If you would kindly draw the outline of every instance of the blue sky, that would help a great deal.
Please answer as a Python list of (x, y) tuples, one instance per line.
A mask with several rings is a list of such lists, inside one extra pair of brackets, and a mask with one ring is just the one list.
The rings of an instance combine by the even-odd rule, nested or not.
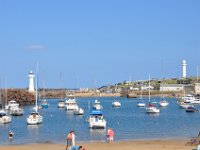
[(129, 80), (130, 76), (135, 80), (148, 79), (148, 73), (154, 78), (167, 77), (181, 77), (181, 63), (184, 58), (187, 62), (187, 75), (192, 76), (196, 75), (196, 66), (200, 64), (200, 8), (200, 0), (122, 0), (103, 0), (99, 1), (95, 0), (73, 1), (60, 0), (56, 1), (42, 0), (37, 0), (31, 1), (23, 0), (17, 1), (8, 0), (4, 1), (0, 1), (0, 50), (1, 54), (0, 63), (0, 74), (3, 88), (5, 85), (5, 79), (7, 77), (8, 87), (19, 88), (23, 88), (28, 86), (28, 80), (27, 76), (30, 69), (35, 72), (37, 61), (39, 64), (39, 83), (41, 87), (44, 79), (47, 87), (57, 88), (61, 87), (60, 78), (62, 73), (62, 87), (70, 88), (83, 87), (95, 87), (94, 81), (96, 80), (96, 86), (106, 85)]

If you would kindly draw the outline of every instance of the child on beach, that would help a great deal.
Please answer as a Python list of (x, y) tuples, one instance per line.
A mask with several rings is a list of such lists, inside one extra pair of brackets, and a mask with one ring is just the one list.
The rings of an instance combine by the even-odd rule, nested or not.
[(110, 142), (108, 143), (113, 143), (114, 139), (114, 132), (112, 128), (109, 128), (107, 131), (107, 140)]
[(69, 150), (86, 150), (81, 146), (71, 146), (71, 149)]

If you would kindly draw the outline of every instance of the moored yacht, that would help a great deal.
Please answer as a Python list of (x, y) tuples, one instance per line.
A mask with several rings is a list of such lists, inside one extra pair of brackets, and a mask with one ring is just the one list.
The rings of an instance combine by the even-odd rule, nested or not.
[(66, 110), (72, 110), (73, 111), (78, 109), (78, 106), (75, 98), (70, 98), (66, 100), (65, 103)]
[(92, 129), (101, 128), (106, 128), (106, 121), (103, 116), (102, 111), (103, 110), (92, 110), (91, 112), (88, 120), (89, 124), (89, 128), (94, 128)]
[(184, 110), (187, 112), (198, 112), (198, 108), (197, 110), (194, 106), (189, 106)]
[(119, 101), (115, 101), (112, 103), (112, 107), (121, 107), (121, 103)]
[(147, 108), (146, 109), (146, 113), (159, 113), (161, 111), (157, 108), (156, 107), (156, 106), (150, 103), (149, 103)]
[(74, 115), (83, 115), (84, 113), (84, 109), (83, 108), (79, 108), (76, 110), (74, 110)]
[[(150, 93), (151, 95), (150, 91), (150, 87), (149, 90), (149, 102), (147, 107), (146, 108), (146, 113), (160, 113), (160, 111), (154, 104), (150, 103)], [(150, 86), (150, 74), (149, 76), (149, 88)]]
[(160, 102), (158, 103), (160, 107), (167, 107), (169, 104), (170, 103), (165, 100), (160, 100), (162, 101), (158, 101)]
[(140, 100), (140, 101), (137, 102), (137, 106), (140, 107), (145, 107), (145, 103), (144, 102)]
[(13, 116), (22, 116), (24, 113), (23, 109), (19, 107), (15, 107), (17, 108), (10, 109), (10, 114)]
[(185, 96), (180, 99), (179, 101), (182, 101), (186, 103), (196, 104), (200, 104), (200, 99), (197, 98), (193, 95), (189, 94)]
[(5, 124), (12, 122), (11, 121), (11, 117), (7, 115), (5, 111), (4, 110), (0, 110), (0, 123)]
[(93, 105), (93, 109), (98, 110), (104, 109), (103, 108), (101, 104), (100, 101), (96, 100), (95, 101)]
[(60, 99), (58, 102), (57, 106), (59, 107), (57, 108), (64, 108), (65, 107), (65, 103), (64, 100)]
[(42, 123), (43, 122), (43, 118), (37, 111), (35, 112), (31, 112), (27, 119), (27, 124), (30, 125), (37, 125)]
[(36, 92), (34, 93), (36, 93), (35, 97), (36, 97), (35, 101), (36, 99), (35, 107), (35, 111), (30, 113), (28, 117), (27, 118), (27, 124), (30, 125), (37, 125), (42, 123), (43, 121), (43, 117), (39, 114), (38, 109), (38, 104), (37, 106), (38, 100), (37, 102), (38, 98), (37, 100), (38, 97), (37, 92), (37, 82), (38, 84), (37, 78), (37, 74), (36, 77)]
[(7, 109), (12, 109), (20, 106), (19, 105), (15, 100), (10, 100), (12, 101), (9, 101), (8, 105), (5, 106), (5, 109), (9, 110)]
[(49, 105), (46, 99), (43, 99), (41, 102), (40, 107), (43, 108), (48, 108)]

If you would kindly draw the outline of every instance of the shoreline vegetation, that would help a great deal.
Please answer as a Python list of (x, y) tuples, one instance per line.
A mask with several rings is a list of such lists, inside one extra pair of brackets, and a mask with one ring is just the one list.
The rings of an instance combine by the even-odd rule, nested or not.
[[(79, 143), (76, 145), (81, 145), (87, 150), (191, 150), (197, 147), (195, 146), (187, 146), (186, 144), (188, 140), (180, 139), (178, 140), (141, 140), (125, 141), (121, 141), (115, 142), (112, 144), (111, 144), (104, 142), (95, 142), (83, 143)], [(0, 146), (0, 149), (3, 150), (61, 150), (65, 149), (65, 145), (63, 144), (42, 143), (35, 143), (33, 144), (11, 145), (7, 146)]]
[[(53, 99), (68, 98), (72, 96), (78, 98), (82, 97), (83, 98), (90, 98), (95, 97), (93, 98), (100, 97), (117, 97), (138, 98), (140, 97), (141, 92), (139, 91), (126, 92), (122, 93), (117, 92), (113, 93), (107, 93), (97, 92), (93, 90), (85, 91), (76, 90), (58, 89), (45, 89), (45, 98), (49, 99)], [(5, 89), (1, 89), (1, 95), (3, 103), (5, 104), (7, 99), (7, 101), (13, 100), (17, 101), (20, 105), (25, 105), (34, 104), (35, 102), (35, 93), (30, 93), (29, 94), (28, 89), (7, 89), (7, 92), (5, 92), (6, 90)], [(159, 91), (154, 90), (154, 91), (151, 92), (152, 97), (162, 97), (164, 94), (164, 97), (179, 97), (183, 94), (180, 92), (166, 92), (162, 93)], [(44, 97), (43, 93), (43, 89), (40, 89), (39, 92), (39, 97), (42, 98)], [(143, 91), (143, 98), (148, 97), (148, 91)]]

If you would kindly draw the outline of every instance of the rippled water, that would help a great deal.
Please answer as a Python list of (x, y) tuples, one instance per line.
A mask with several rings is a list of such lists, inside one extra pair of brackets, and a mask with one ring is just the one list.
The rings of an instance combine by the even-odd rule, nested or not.
[[(159, 115), (150, 115), (145, 113), (145, 108), (137, 108), (137, 99), (115, 98), (97, 98), (103, 106), (103, 112), (105, 117), (107, 121), (107, 127), (112, 127), (115, 132), (115, 140), (146, 139), (164, 139), (189, 138), (197, 135), (199, 131), (200, 127), (200, 113), (187, 113), (176, 104), (176, 99), (170, 98), (167, 99), (170, 103), (167, 108), (161, 108), (161, 111)], [(12, 123), (5, 125), (0, 124), (0, 145), (6, 145), (11, 144), (8, 140), (8, 134), (9, 130), (13, 130), (15, 134), (12, 144), (35, 143), (51, 142), (54, 143), (65, 143), (65, 138), (67, 133), (71, 130), (75, 130), (76, 134), (76, 141), (82, 142), (95, 141), (104, 141), (106, 138), (106, 130), (93, 130), (88, 128), (88, 122), (85, 121), (89, 115), (90, 108), (95, 99), (93, 98), (79, 98), (78, 101), (79, 106), (85, 109), (85, 114), (82, 116), (75, 116), (72, 112), (68, 112), (64, 109), (58, 109), (57, 107), (58, 99), (52, 99), (48, 100), (49, 104), (50, 104), (49, 108), (40, 110), (40, 112), (44, 118), (44, 122), (40, 125), (36, 126), (26, 124), (26, 119), (28, 115), (32, 110), (33, 106), (28, 106), (24, 107), (25, 113), (22, 117), (12, 117)], [(111, 104), (115, 99), (119, 100), (122, 105), (120, 108), (113, 108)], [(158, 101), (160, 98), (154, 98)], [(146, 98), (146, 103), (148, 101)], [(196, 108), (200, 108), (199, 106)]]

